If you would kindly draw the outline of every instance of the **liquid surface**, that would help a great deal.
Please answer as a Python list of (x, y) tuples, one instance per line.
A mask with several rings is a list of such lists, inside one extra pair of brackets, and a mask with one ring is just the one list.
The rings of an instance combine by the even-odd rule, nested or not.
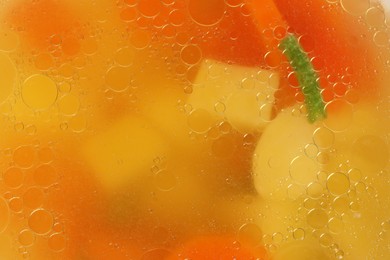
[[(390, 64), (389, 21), (381, 4), (373, 0), (104, 0), (69, 1), (50, 0), (0, 1), (0, 259), (262, 259), (286, 260), (313, 259), (390, 259), (390, 149)], [(308, 117), (314, 107), (320, 108), (319, 116)], [(293, 45), (281, 48), (284, 39), (290, 39)], [(296, 51), (290, 56), (288, 47)]]

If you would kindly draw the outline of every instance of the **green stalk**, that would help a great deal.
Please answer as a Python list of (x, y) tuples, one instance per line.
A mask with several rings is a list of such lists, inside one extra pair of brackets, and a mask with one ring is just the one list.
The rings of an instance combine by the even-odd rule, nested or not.
[(322, 119), (326, 117), (325, 104), (322, 98), (320, 91), (320, 87), (318, 81), (319, 76), (315, 71), (312, 65), (308, 56), (304, 51), (299, 43), (297, 37), (291, 34), (283, 39), (280, 44), (279, 47), (287, 58), (295, 72), (301, 89), (304, 95), (306, 105), (308, 112), (307, 116), (310, 123), (313, 123), (317, 120)]

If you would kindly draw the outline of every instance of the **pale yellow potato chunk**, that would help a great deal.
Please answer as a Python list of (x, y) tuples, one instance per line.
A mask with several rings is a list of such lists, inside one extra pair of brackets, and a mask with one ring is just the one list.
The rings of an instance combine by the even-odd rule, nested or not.
[(212, 60), (205, 59), (202, 63), (193, 84), (193, 91), (186, 102), (191, 105), (193, 109), (203, 109), (214, 115), (226, 120), (237, 130), (244, 133), (261, 130), (271, 119), (272, 113), (272, 107), (274, 100), (274, 93), (279, 84), (279, 77), (276, 72), (254, 68), (226, 64)]
[(305, 146), (311, 143), (316, 126), (309, 123), (305, 115), (299, 113), (299, 106), (282, 111), (269, 125), (264, 131), (255, 150), (253, 162), (254, 185), (261, 196), (267, 199), (280, 200), (284, 199), (288, 194), (288, 186), (292, 183), (296, 183), (306, 185), (317, 179), (316, 175), (319, 169), (319, 165), (316, 161), (305, 154)]
[[(294, 108), (282, 111), (267, 127), (260, 139), (254, 155), (253, 164), (254, 184), (260, 196), (264, 199), (263, 210), (264, 220), (259, 223), (265, 234), (272, 234), (279, 232), (287, 237), (295, 236), (286, 231), (289, 228), (300, 228), (306, 235), (306, 239), (314, 237), (324, 248), (326, 254), (318, 253), (304, 245), (304, 248), (282, 246), (277, 252), (274, 259), (297, 259), (288, 257), (299, 252), (303, 254), (299, 259), (325, 259), (333, 244), (338, 246), (332, 257), (343, 255), (345, 259), (386, 259), (390, 257), (390, 250), (384, 244), (388, 243), (388, 237), (384, 237), (386, 232), (386, 223), (390, 223), (388, 185), (389, 177), (386, 173), (389, 169), (389, 146), (386, 136), (388, 125), (385, 111), (389, 108), (386, 103), (373, 104), (365, 100), (353, 105), (341, 100), (337, 100), (327, 105), (328, 118), (310, 125), (304, 115), (294, 115)], [(379, 110), (378, 104), (382, 106)]]

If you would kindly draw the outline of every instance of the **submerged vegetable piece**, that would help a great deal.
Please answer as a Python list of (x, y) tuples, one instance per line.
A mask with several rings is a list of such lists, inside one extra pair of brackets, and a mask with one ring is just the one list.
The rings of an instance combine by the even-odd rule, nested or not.
[(319, 166), (317, 162), (311, 158), (308, 158), (303, 152), (306, 145), (312, 143), (312, 139), (316, 126), (309, 123), (300, 112), (298, 106), (283, 111), (271, 122), (262, 135), (257, 145), (254, 155), (253, 163), (254, 183), (257, 190), (261, 196), (267, 199), (280, 200), (284, 199), (289, 185), (292, 179), (297, 182), (306, 185), (315, 181)]
[[(378, 49), (374, 48), (373, 39), (373, 34), (362, 21), (345, 11), (338, 1), (332, 1), (336, 3), (327, 3), (327, 1), (319, 0), (304, 1), (298, 0), (273, 0), (292, 31), (298, 35), (302, 35), (302, 46), (305, 51), (310, 51), (310, 57), (315, 59), (316, 69), (322, 79), (334, 78), (340, 81), (339, 77), (348, 74), (349, 81), (348, 84), (362, 92), (371, 95), (376, 91), (376, 87), (372, 88), (367, 88), (368, 83), (371, 87), (375, 81), (376, 55), (380, 55)], [(284, 88), (280, 94), (289, 94), (287, 86), (283, 86)], [(331, 92), (333, 92), (330, 86), (322, 86)], [(344, 95), (346, 91), (342, 91), (339, 95)]]
[(167, 142), (159, 131), (147, 121), (141, 118), (131, 117), (124, 118), (114, 124), (109, 128), (105, 130), (88, 140), (83, 148), (84, 155), (87, 161), (95, 171), (97, 180), (100, 180), (102, 187), (109, 191), (114, 191), (127, 183), (144, 175), (149, 172), (154, 159), (160, 156), (164, 156), (169, 147)]
[(13, 28), (15, 30), (21, 31), (21, 33), (25, 35), (22, 39), (30, 45), (26, 47), (34, 47), (41, 51), (46, 51), (52, 44), (56, 45), (57, 44), (61, 45), (65, 54), (72, 55), (76, 54), (79, 50), (80, 45), (77, 32), (80, 28), (81, 20), (76, 10), (73, 5), (65, 4), (61, 2), (52, 0), (29, 1), (23, 0), (18, 0), (11, 4), (7, 16), (6, 20)]
[[(279, 74), (275, 72), (254, 68), (230, 65), (212, 60), (204, 60), (201, 65), (198, 73), (193, 83), (193, 91), (188, 98), (188, 102), (196, 112), (202, 111), (211, 117), (215, 117), (221, 120), (226, 119), (232, 126), (235, 129), (242, 133), (261, 131), (272, 118), (272, 108), (274, 99), (273, 94), (278, 87), (279, 83)], [(204, 130), (208, 130), (213, 125), (208, 125)]]
[(237, 245), (239, 242), (233, 238), (228, 236), (205, 236), (196, 238), (186, 243), (182, 247), (178, 248), (176, 252), (167, 258), (169, 260), (181, 260), (190, 259), (194, 260), (213, 259), (235, 259), (239, 260), (262, 259), (268, 259), (263, 248), (251, 248), (244, 244)]
[[(155, 16), (155, 20), (168, 22), (155, 26), (147, 25), (147, 30), (166, 38), (163, 41), (187, 47), (195, 45), (199, 49), (193, 48), (191, 49), (203, 58), (213, 59), (227, 63), (249, 66), (256, 66), (264, 64), (264, 56), (267, 52), (263, 40), (254, 23), (250, 15), (250, 11), (246, 5), (239, 5), (233, 6), (227, 3), (223, 0), (215, 0), (211, 1), (203, 0), (178, 0), (170, 2), (172, 4), (162, 4), (158, 1), (148, 2), (141, 2), (138, 7), (143, 15), (148, 16)], [(146, 6), (154, 10), (153, 15), (145, 14)], [(129, 27), (135, 26), (130, 23)], [(193, 61), (190, 61), (191, 66)]]
[(320, 89), (318, 81), (318, 76), (313, 67), (308, 56), (302, 49), (297, 39), (294, 35), (288, 35), (282, 41), (279, 48), (282, 49), (289, 60), (291, 65), (294, 69), (297, 75), (298, 81), (299, 83), (305, 98), (305, 103), (308, 110), (308, 120), (312, 123), (326, 116), (325, 105), (323, 101), (321, 96)]

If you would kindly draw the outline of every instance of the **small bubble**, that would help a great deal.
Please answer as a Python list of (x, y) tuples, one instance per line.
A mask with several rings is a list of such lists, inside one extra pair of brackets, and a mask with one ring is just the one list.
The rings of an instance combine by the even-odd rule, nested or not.
[(86, 128), (87, 126), (87, 119), (85, 115), (79, 114), (70, 119), (69, 124), (69, 125), (73, 132), (79, 133), (83, 132)]
[(224, 0), (203, 1), (195, 0), (189, 0), (187, 5), (189, 14), (193, 21), (198, 24), (202, 26), (211, 26), (216, 24), (221, 21), (224, 15), (226, 9), (226, 5)]
[(300, 185), (294, 184), (290, 184), (287, 189), (287, 193), (289, 197), (289, 198), (293, 199), (297, 199), (305, 193), (304, 188)]
[(338, 218), (334, 217), (329, 220), (328, 225), (329, 231), (335, 234), (341, 233), (342, 232), (344, 228), (344, 224), (342, 220)]
[(50, 236), (48, 239), (48, 245), (50, 249), (54, 251), (59, 252), (65, 249), (66, 244), (66, 240), (64, 235), (60, 233), (55, 233), (51, 235)]
[(301, 184), (306, 185), (307, 185), (316, 179), (316, 175), (318, 171), (318, 166), (315, 162), (315, 161), (305, 156), (298, 156), (291, 161), (290, 166), (290, 170), (289, 170), (291, 178)]
[(171, 171), (164, 169), (162, 169), (155, 174), (154, 178), (154, 182), (157, 188), (162, 191), (169, 191), (173, 189), (176, 185), (177, 181), (175, 174), (174, 175)]
[(69, 93), (71, 90), (71, 85), (68, 83), (67, 82), (60, 84), (59, 87), (58, 86), (60, 92), (65, 93)]
[(128, 68), (116, 66), (111, 68), (106, 72), (105, 78), (106, 84), (113, 90), (118, 92), (122, 92), (126, 90), (130, 86), (131, 82), (131, 72)]
[(218, 102), (214, 105), (215, 111), (219, 114), (223, 114), (225, 112), (226, 108), (225, 104), (222, 102)]
[(254, 246), (260, 245), (261, 244), (263, 235), (261, 230), (258, 225), (257, 225), (253, 223), (247, 223), (245, 224), (244, 224), (240, 227), (237, 236), (238, 234), (238, 241), (243, 244), (248, 244), (248, 243)]
[(325, 234), (320, 235), (319, 241), (321, 245), (325, 247), (329, 247), (330, 245), (334, 243), (334, 239), (333, 238), (330, 234), (327, 233), (323, 233)]
[(305, 147), (305, 153), (308, 157), (313, 158), (315, 158), (318, 153), (318, 147), (314, 144), (307, 144)]
[(23, 202), (21, 198), (19, 197), (15, 197), (9, 200), (9, 209), (15, 212), (22, 212), (23, 208)]
[(307, 194), (312, 198), (319, 198), (323, 193), (323, 187), (320, 183), (316, 182), (312, 182), (314, 183), (310, 183), (307, 188)]
[(329, 191), (330, 192), (336, 196), (344, 194), (348, 192), (350, 186), (350, 182), (348, 178), (345, 174), (341, 173), (333, 173), (329, 175), (327, 182), (327, 187)]
[(58, 102), (58, 107), (61, 113), (68, 116), (73, 115), (75, 115), (78, 111), (80, 106), (80, 102), (78, 97), (72, 94), (70, 94), (63, 96)]
[(315, 208), (319, 206), (319, 202), (318, 204), (317, 200), (310, 198), (306, 198), (304, 201), (303, 205), (306, 209), (310, 210)]
[(353, 117), (353, 109), (352, 105), (345, 101), (340, 99), (337, 99), (330, 102), (326, 105), (326, 109), (330, 115), (324, 120), (325, 126), (334, 131), (342, 131), (348, 128), (350, 125), (352, 121)]
[(232, 126), (228, 123), (230, 122), (223, 121), (225, 122), (221, 122), (218, 127), (219, 127), (219, 129), (223, 134), (227, 134), (231, 132), (232, 130)]
[(317, 229), (323, 228), (328, 222), (328, 217), (325, 211), (321, 209), (317, 209), (317, 208), (309, 211), (307, 215), (307, 222), (312, 228)]
[(189, 126), (194, 132), (199, 133), (206, 133), (215, 123), (215, 121), (212, 116), (207, 110), (201, 109), (197, 109), (192, 111), (188, 117), (188, 124)]
[(377, 46), (382, 47), (388, 46), (389, 42), (389, 36), (387, 32), (385, 31), (379, 31), (375, 33), (373, 37), (374, 42)]
[(20, 132), (23, 131), (24, 127), (24, 126), (23, 122), (17, 122), (16, 124), (15, 122), (14, 128), (16, 132)]
[(384, 11), (380, 8), (376, 7), (373, 7), (368, 9), (365, 15), (365, 19), (368, 26), (379, 28), (385, 24), (385, 15)]
[[(169, 24), (165, 24), (167, 25), (163, 26), (162, 30), (162, 34), (166, 37), (168, 38), (172, 38), (176, 36), (177, 35), (176, 32), (176, 28), (173, 26)], [(184, 45), (183, 43), (182, 45)]]
[(23, 168), (28, 168), (32, 166), (35, 160), (36, 155), (35, 152), (34, 148), (31, 146), (21, 146), (15, 150), (13, 155), (13, 159), (15, 163), (19, 166)]
[(52, 214), (48, 211), (44, 209), (38, 209), (34, 211), (33, 211), (28, 218), (28, 225), (30, 229), (34, 232), (39, 235), (43, 235), (49, 233), (53, 227), (54, 221)]
[(183, 11), (179, 10), (173, 10), (169, 15), (169, 21), (172, 25), (176, 26), (180, 26), (183, 25), (186, 19), (186, 15)]
[(383, 230), (388, 231), (390, 231), (390, 220), (389, 220), (382, 222), (381, 225), (382, 226)]
[(265, 54), (264, 58), (266, 65), (270, 67), (271, 68), (276, 68), (280, 66), (282, 60), (282, 56), (281, 56), (280, 52), (276, 51), (272, 51)]
[(357, 212), (361, 211), (360, 210), (360, 207), (359, 203), (358, 203), (354, 201), (352, 201), (349, 205), (349, 207), (352, 211)]
[(365, 192), (366, 191), (366, 187), (365, 183), (361, 182), (357, 182), (356, 184), (355, 182), (355, 186), (354, 184), (356, 192), (361, 193)]
[(13, 189), (18, 188), (22, 185), (24, 179), (24, 175), (21, 169), (20, 168), (12, 167), (4, 171), (3, 176), (3, 181), (6, 186)]
[(188, 45), (182, 48), (180, 55), (183, 62), (189, 65), (193, 65), (198, 63), (201, 59), (202, 55), (202, 53), (200, 49), (197, 45)]
[(58, 93), (56, 84), (52, 79), (44, 75), (36, 74), (26, 79), (23, 84), (22, 89), (22, 97), (25, 104), (30, 108), (39, 110), (46, 109), (53, 105), (56, 102)]
[(305, 230), (301, 228), (298, 228), (294, 230), (293, 235), (294, 239), (299, 240), (304, 240), (305, 236)]
[(35, 236), (33, 232), (27, 229), (25, 229), (21, 231), (18, 236), (18, 240), (21, 245), (25, 247), (28, 247), (33, 245), (35, 241)]

